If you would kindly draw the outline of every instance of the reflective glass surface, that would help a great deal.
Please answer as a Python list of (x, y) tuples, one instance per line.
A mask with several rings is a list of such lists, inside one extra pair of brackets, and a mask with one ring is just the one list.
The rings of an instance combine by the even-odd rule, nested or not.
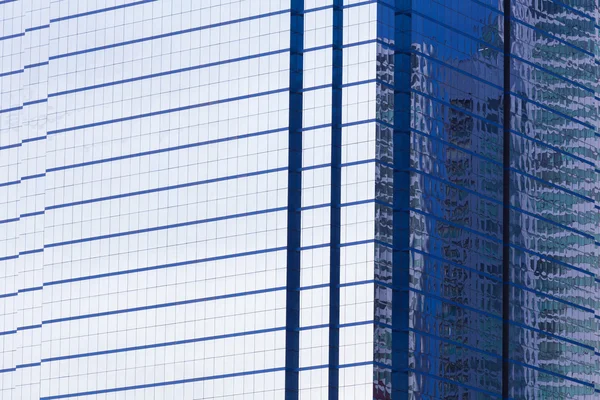
[(420, 399), (600, 399), (600, 136), (598, 129), (600, 4), (591, 0), (0, 0), (0, 399)]

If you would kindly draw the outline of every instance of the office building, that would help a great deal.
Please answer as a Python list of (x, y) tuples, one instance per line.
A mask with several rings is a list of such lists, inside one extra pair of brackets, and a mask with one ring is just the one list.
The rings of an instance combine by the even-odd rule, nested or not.
[(136, 0), (0, 0), (0, 399), (421, 399), (600, 399), (600, 256), (599, 5), (596, 0)]

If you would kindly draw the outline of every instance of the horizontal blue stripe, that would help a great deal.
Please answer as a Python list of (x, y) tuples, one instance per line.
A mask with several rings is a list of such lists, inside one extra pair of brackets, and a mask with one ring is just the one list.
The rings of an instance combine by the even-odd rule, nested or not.
[(363, 159), (365, 160), (354, 161), (352, 162), (348, 162), (340, 164), (341, 168), (360, 165), (375, 163), (378, 164), (394, 169), (394, 165), (390, 164), (378, 159)]
[(435, 299), (443, 303), (450, 304), (465, 310), (468, 310), (474, 313), (491, 318), (497, 320), (502, 320), (502, 316), (491, 313), (487, 311), (470, 306), (448, 298), (443, 297), (434, 293), (418, 289), (414, 287), (404, 286), (402, 289), (425, 296), (431, 298)]
[(298, 331), (313, 330), (320, 329), (329, 328), (329, 324), (319, 324), (321, 325), (306, 326), (302, 326), (298, 328)]
[(309, 87), (302, 89), (302, 92), (306, 92), (319, 90), (323, 89), (332, 88), (332, 84), (325, 84), (323, 85)]
[[(451, 182), (441, 178), (413, 168), (408, 168), (406, 171), (414, 172), (440, 182), (446, 185), (457, 189), (477, 196), (498, 204), (502, 204), (502, 201), (493, 198)], [(537, 214), (521, 209), (515, 206), (511, 206), (508, 208), (552, 224), (561, 228), (583, 236), (589, 239), (591, 236), (584, 232), (564, 225)], [(569, 266), (575, 268), (575, 267)]]
[[(490, 313), (486, 311), (469, 306), (434, 294), (430, 292), (426, 292), (412, 287), (404, 287), (403, 289), (428, 297), (436, 299), (441, 302), (454, 305), (454, 306), (482, 315), (498, 320), (502, 320), (501, 316)], [(521, 328), (530, 330), (541, 334), (547, 336), (579, 346), (594, 351), (593, 347), (583, 343), (580, 343), (574, 340), (539, 329), (513, 320), (509, 320), (508, 323)]]
[(45, 173), (40, 173), (42, 174), (39, 174), (27, 176), (22, 177), (21, 180), (26, 180), (38, 178), (43, 177), (47, 176), (46, 175)]
[(44, 61), (46, 62), (42, 62), (26, 65), (23, 67), (26, 69), (34, 68), (46, 65), (50, 64), (49, 63), (48, 61)]
[(43, 252), (43, 249), (31, 249), (33, 250), (28, 250), (20, 252), (19, 251), (19, 256), (31, 254)]
[(230, 59), (204, 64), (193, 66), (151, 74), (115, 81), (72, 89), (48, 94), (48, 97), (55, 97), (90, 90), (133, 82), (176, 74), (191, 71), (232, 63), (263, 57), (289, 52), (289, 49), (282, 49), (280, 50), (255, 54), (247, 56)]
[(466, 109), (431, 95), (412, 88), (411, 87), (410, 92), (423, 97), (429, 100), (443, 105), (449, 108), (457, 111), (471, 117), (484, 122), (489, 125), (494, 126), (502, 130), (503, 126), (497, 122), (486, 118), (472, 112)]
[[(341, 46), (343, 48), (357, 47), (360, 46), (372, 44), (385, 44), (386, 43), (377, 39), (368, 39), (370, 40), (365, 40), (356, 42), (348, 43)], [(391, 45), (387, 44), (388, 48), (389, 47)]]
[(457, 342), (453, 340), (439, 336), (434, 334), (410, 327), (407, 327), (407, 330), (415, 334), (432, 338), (439, 341), (459, 347), (463, 348), (479, 353), (484, 354), (497, 359), (502, 359), (502, 354), (496, 354), (492, 352), (474, 347), (462, 342)]
[(82, 392), (50, 396), (46, 397), (41, 397), (40, 400), (54, 400), (72, 397), (77, 397), (95, 395), (106, 393), (111, 393), (132, 390), (166, 386), (213, 380), (230, 378), (244, 376), (286, 371), (284, 367), (279, 368), (275, 368), (227, 374), (178, 380), (129, 386)]
[(372, 84), (372, 83), (384, 86), (392, 90), (396, 89), (393, 85), (381, 79), (376, 78), (374, 79), (370, 79), (364, 80), (354, 81), (344, 84), (341, 85), (342, 88), (352, 87), (367, 84)]
[(61, 242), (52, 243), (44, 245), (44, 248), (50, 248), (86, 242), (106, 239), (125, 236), (157, 231), (176, 228), (196, 225), (213, 222), (222, 221), (250, 216), (272, 213), (287, 210), (287, 207), (281, 207), (277, 208), (267, 209), (250, 212), (229, 215), (179, 223), (135, 230), (97, 236)]
[(203, 146), (242, 139), (254, 137), (287, 131), (287, 127), (283, 128), (275, 129), (251, 133), (199, 142), (191, 143), (183, 145), (135, 153), (119, 156), (74, 164), (60, 166), (47, 169), (46, 172), (52, 172), (69, 169), (82, 167), (104, 163), (151, 155)]
[(510, 129), (508, 130), (513, 134), (519, 136), (535, 143), (551, 149), (554, 151), (575, 159), (591, 166), (593, 166), (596, 164), (594, 162), (581, 157), (581, 156), (571, 153), (565, 150), (560, 148), (528, 135), (514, 130)]
[(0, 224), (8, 223), (17, 222), (23, 218), (40, 215), (44, 214), (44, 211), (37, 211), (39, 212), (34, 212), (22, 214), (18, 217), (16, 217), (4, 220), (0, 220)]
[(535, 214), (529, 211), (511, 205), (509, 208), (518, 212), (548, 223), (555, 226), (579, 235), (584, 237), (588, 239), (594, 239), (594, 236), (590, 234), (571, 227), (567, 226), (563, 224), (549, 219), (541, 215)]
[(196, 186), (225, 181), (248, 177), (255, 176), (277, 172), (286, 171), (288, 167), (283, 167), (279, 168), (242, 174), (209, 179), (201, 181), (191, 182), (175, 185), (126, 193), (84, 200), (68, 203), (59, 204), (45, 207), (45, 210), (50, 210), (75, 206), (110, 200), (111, 200), (159, 192)]
[[(502, 395), (477, 387), (472, 386), (461, 382), (445, 378), (441, 376), (431, 374), (423, 371), (417, 370), (413, 368), (407, 368), (408, 371), (417, 374), (439, 381), (451, 384), (457, 386), (469, 389), (469, 390), (481, 393), (484, 393), (495, 398), (502, 399)], [(434, 385), (434, 383), (432, 382), (429, 384)]]
[[(444, 145), (444, 146), (456, 149), (462, 152), (494, 164), (499, 166), (503, 166), (502, 162), (491, 158), (487, 156), (478, 153), (474, 151), (455, 144), (445, 140), (443, 138), (423, 132), (423, 131), (411, 127), (408, 129), (412, 132), (425, 137), (430, 140), (436, 141)], [(431, 157), (430, 155), (427, 156)]]
[[(372, 44), (379, 44), (389, 48), (391, 48), (390, 44), (380, 40), (376, 39), (366, 40), (357, 42), (349, 43), (342, 45), (341, 48), (347, 48), (365, 45)], [(333, 44), (327, 44), (329, 45), (315, 46), (317, 47), (307, 48), (303, 50), (304, 53), (316, 51), (333, 48)]]
[(21, 106), (16, 106), (14, 107), (9, 108), (5, 109), (1, 109), (0, 112), (0, 114), (5, 113), (16, 111), (22, 110), (24, 108)]
[(592, 383), (588, 382), (559, 373), (546, 369), (518, 361), (513, 359), (509, 359), (509, 362), (512, 364), (518, 365), (546, 374), (556, 377), (583, 385), (594, 388), (596, 386)]
[(93, 52), (139, 43), (190, 33), (224, 26), (237, 24), (248, 21), (265, 18), (273, 16), (285, 14), (290, 12), (290, 10), (281, 10), (273, 12), (227, 21), (177, 31), (131, 40), (82, 50), (50, 56), (49, 59), (52, 60)]
[(42, 215), (44, 214), (44, 211), (37, 211), (35, 212), (25, 213), (20, 215), (20, 218), (26, 218), (26, 217)]
[(550, 294), (519, 284), (512, 282), (508, 282), (508, 284), (514, 287), (534, 294), (541, 297), (567, 305), (567, 306), (577, 308), (583, 311), (594, 314), (595, 310), (589, 308), (575, 303), (570, 301), (565, 300)]
[(330, 287), (330, 284), (328, 283), (323, 283), (325, 284), (321, 284), (306, 286), (297, 288), (297, 290), (301, 291), (312, 290), (321, 289)]
[[(422, 18), (430, 21), (462, 36), (468, 37), (470, 39), (475, 42), (483, 44), (503, 55), (504, 50), (489, 42), (483, 40), (451, 26), (441, 22), (438, 20), (422, 13), (412, 10), (412, 14), (420, 16)], [(593, 89), (588, 88), (581, 84), (573, 81), (563, 76), (557, 74), (539, 65), (533, 63), (516, 55), (511, 53), (510, 57), (526, 63), (536, 68), (544, 71), (562, 80), (578, 87), (591, 93), (594, 93)]]
[(39, 286), (37, 287), (32, 287), (23, 289), (19, 289), (18, 292), (18, 293), (22, 293), (35, 291), (42, 290), (43, 288), (43, 286)]
[[(335, 327), (340, 328), (347, 328), (357, 326), (361, 326), (374, 324), (388, 328), (391, 328), (391, 326), (372, 320), (368, 320), (366, 321), (362, 321), (347, 323), (340, 324)], [(321, 324), (317, 325), (303, 326), (298, 328), (299, 331), (314, 330), (321, 329), (330, 328), (330, 324)]]
[(47, 136), (45, 135), (43, 136), (35, 137), (31, 138), (27, 138), (22, 140), (22, 143), (35, 142), (33, 141), (45, 140)]
[[(105, 278), (115, 276), (137, 273), (169, 268), (203, 263), (228, 259), (268, 253), (287, 250), (287, 247), (279, 247), (240, 253), (236, 253), (220, 256), (211, 257), (202, 259), (191, 260), (174, 263), (152, 266), (135, 269), (124, 270), (100, 274), (84, 276), (55, 281), (45, 282), (42, 286), (51, 286), (82, 281)], [(25, 292), (43, 289), (43, 287), (34, 287), (30, 288), (20, 289), (19, 292)], [(10, 293), (0, 294), (0, 298), (17, 296), (18, 292), (12, 292)]]
[(389, 328), (393, 328), (392, 327), (386, 324), (373, 320), (367, 320), (365, 321), (360, 321), (348, 323), (343, 323), (338, 325), (339, 328), (346, 328), (358, 326), (371, 325), (377, 325)]
[(547, 185), (554, 188), (558, 189), (571, 195), (593, 203), (595, 200), (591, 198), (571, 190), (563, 187), (559, 185), (545, 180), (537, 177), (526, 172), (517, 169), (512, 167), (508, 167), (509, 170), (520, 175), (522, 175), (531, 179)]
[(258, 294), (267, 293), (286, 290), (285, 286), (259, 290), (222, 295), (176, 302), (157, 304), (133, 308), (110, 311), (91, 314), (81, 315), (42, 321), (42, 324), (19, 327), (15, 330), (0, 332), (0, 336), (15, 334), (18, 331), (28, 330), (42, 328), (43, 324), (49, 324), (92, 318), (121, 314), (125, 313), (172, 307), (189, 304), (193, 304), (212, 301)]
[(332, 49), (333, 47), (332, 43), (327, 45), (323, 45), (310, 48), (305, 48), (303, 51), (303, 53), (305, 53), (322, 50), (328, 49)]
[(364, 366), (375, 366), (376, 364), (380, 364), (385, 368), (390, 370), (391, 366), (375, 362), (376, 361), (364, 361), (362, 362), (358, 362), (345, 364), (341, 364), (337, 367), (341, 369), (348, 368), (354, 368)]
[[(442, 65), (447, 68), (455, 71), (461, 74), (484, 84), (495, 88), (502, 92), (505, 91), (503, 87), (495, 84), (487, 80), (445, 62), (435, 57), (428, 55), (412, 48), (407, 51), (403, 54), (413, 54), (427, 59), (435, 63)], [(500, 69), (498, 69), (498, 73), (502, 73)]]
[[(595, 127), (589, 123), (578, 119), (567, 114), (555, 108), (553, 108), (536, 100), (511, 91), (510, 95), (527, 102), (535, 105), (538, 107), (560, 116), (570, 121), (584, 126), (595, 131)], [(576, 104), (583, 107), (582, 103), (574, 102), (573, 100), (569, 100)], [(538, 85), (532, 84), (536, 89), (540, 90)], [(536, 64), (537, 69), (541, 69)], [(544, 88), (545, 91), (549, 89)]]
[(24, 101), (23, 106), (33, 105), (35, 104), (44, 103), (48, 101), (48, 99), (46, 98), (42, 99), (36, 100), (25, 102)]
[[(41, 252), (45, 249), (92, 241), (101, 240), (150, 232), (176, 228), (201, 224), (245, 217), (283, 211), (287, 210), (287, 207), (280, 207), (276, 208), (255, 211), (251, 212), (216, 217), (193, 221), (189, 221), (180, 223), (154, 227), (103, 235), (72, 240), (68, 241), (45, 244), (43, 248), (30, 250), (18, 253), (22, 255)], [(16, 255), (0, 258), (0, 261), (6, 260), (19, 257)]]
[(17, 33), (9, 35), (2, 37), (0, 37), (0, 41), (7, 40), (15, 38), (24, 36), (24, 33), (22, 32), (18, 32), (20, 33)]
[(570, 10), (570, 11), (583, 17), (590, 20), (591, 23), (595, 23), (595, 17), (594, 17), (583, 12), (559, 0), (552, 0), (552, 2), (558, 4), (566, 9)]
[(322, 243), (324, 244), (311, 245), (307, 246), (303, 246), (298, 249), (300, 251), (315, 250), (313, 249), (325, 248), (330, 246), (330, 243)]
[(330, 124), (324, 124), (320, 125), (312, 126), (302, 128), (301, 131), (307, 131), (321, 129), (327, 128), (331, 128), (333, 126)]
[(207, 262), (218, 261), (235, 258), (275, 252), (287, 250), (287, 247), (278, 247), (276, 248), (271, 248), (246, 252), (229, 254), (221, 256), (217, 256), (205, 258), (158, 265), (133, 269), (110, 272), (101, 274), (84, 276), (53, 281), (45, 282), (43, 286), (52, 286), (88, 280), (105, 278), (114, 276), (131, 274), (176, 267), (203, 263)]
[[(594, 95), (594, 90), (585, 86), (582, 84), (572, 80), (567, 77), (563, 75), (560, 75), (542, 66), (543, 65), (536, 64), (532, 61), (523, 58), (512, 53), (511, 52), (510, 57), (518, 60), (535, 68), (535, 69), (543, 71), (543, 72), (571, 85), (575, 86), (589, 93), (589, 97)], [(592, 125), (584, 122), (578, 122), (580, 123), (592, 129), (596, 129)], [(579, 121), (575, 120), (573, 121), (577, 122)], [(545, 88), (544, 90), (549, 90)]]
[(22, 364), (16, 365), (16, 369), (28, 368), (37, 366), (41, 366), (41, 363), (39, 362), (34, 363)]
[(341, 127), (347, 127), (365, 124), (376, 123), (380, 124), (386, 127), (393, 129), (395, 129), (394, 126), (380, 119), (374, 118), (373, 119), (363, 120), (345, 123), (342, 124)]
[(13, 185), (22, 183), (23, 180), (26, 180), (33, 179), (45, 176), (45, 172), (44, 174), (39, 174), (35, 175), (27, 176), (22, 177), (20, 180), (6, 182), (0, 183), (0, 187)]
[(268, 293), (286, 290), (285, 285), (280, 287), (276, 287), (258, 290), (221, 295), (189, 300), (136, 307), (132, 308), (109, 311), (89, 314), (73, 316), (42, 321), (42, 324), (51, 324), (84, 319), (101, 317), (121, 314), (133, 312), (143, 311), (187, 305), (232, 298), (241, 297), (259, 294)]
[(17, 331), (19, 331), (29, 330), (41, 328), (43, 326), (40, 324), (36, 325), (32, 325), (19, 327), (18, 326)]
[(33, 31), (45, 29), (50, 27), (49, 23), (48, 25), (47, 23), (46, 25), (44, 25), (28, 28), (25, 29), (25, 32), (31, 32)]
[(381, 206), (393, 208), (393, 205), (385, 202), (378, 199), (367, 199), (365, 200), (356, 201), (352, 202), (342, 203), (338, 206), (343, 207), (350, 207), (367, 204), (372, 204), (381, 205)]
[(539, 333), (543, 335), (551, 337), (558, 340), (567, 342), (574, 345), (584, 348), (588, 350), (594, 351), (594, 347), (583, 343), (578, 342), (574, 340), (545, 331), (539, 329), (534, 327), (530, 326), (511, 320), (507, 321), (513, 325)]
[(331, 203), (327, 203), (325, 204), (321, 204), (309, 206), (302, 207), (298, 210), (303, 211), (308, 211), (316, 209), (331, 207)]
[(316, 365), (301, 367), (300, 367), (296, 370), (299, 372), (313, 370), (329, 368), (329, 364), (324, 364), (322, 365)]
[(331, 164), (329, 163), (325, 164), (321, 164), (304, 167), (299, 170), (303, 171), (307, 171), (311, 170), (324, 168), (331, 167)]
[(513, 243), (509, 243), (509, 246), (515, 249), (528, 253), (562, 266), (578, 271), (585, 274), (589, 276), (595, 276), (594, 273), (559, 260), (547, 254), (543, 254), (533, 250), (526, 248), (520, 246)]
[(152, 112), (125, 117), (110, 120), (106, 120), (82, 125), (64, 128), (47, 132), (48, 135), (56, 134), (71, 131), (84, 129), (99, 126), (116, 123), (154, 116), (162, 115), (170, 113), (184, 111), (203, 107), (231, 102), (279, 93), (288, 92), (288, 88), (279, 89), (247, 95), (223, 99), (204, 103), (196, 104), (169, 109)]
[(275, 332), (285, 330), (285, 327), (275, 327), (277, 328), (264, 329), (242, 332), (190, 339), (145, 345), (101, 351), (62, 356), (48, 358), (42, 359), (42, 363), (46, 363), (71, 359), (90, 357), (134, 351), (173, 346), (185, 344), (203, 342), (208, 341), (247, 336), (265, 333)]
[(2, 146), (0, 146), (0, 151), (13, 148), (21, 147), (21, 143), (19, 142), (20, 143), (15, 143), (10, 145)]
[(19, 70), (10, 71), (2, 73), (0, 73), (0, 77), (3, 77), (11, 75), (23, 73), (24, 71), (23, 69), (19, 69)]
[(77, 14), (69, 15), (52, 19), (50, 19), (50, 23), (63, 21), (65, 20), (77, 18), (91, 15), (120, 9), (153, 2), (157, 0), (142, 0), (136, 2), (128, 3), (116, 6), (99, 9)]
[[(553, 33), (543, 29), (538, 28), (531, 24), (515, 17), (511, 15), (510, 20), (519, 24), (527, 27), (530, 29), (542, 34), (542, 35), (547, 37), (551, 39), (551, 40), (555, 40), (563, 44), (587, 55), (593, 58), (596, 57), (594, 53), (565, 40), (557, 36)], [(522, 42), (524, 41), (513, 39), (516, 42)], [(530, 42), (526, 44), (531, 44)]]
[(13, 185), (19, 184), (22, 182), (19, 180), (15, 180), (17, 181), (12, 181), (0, 183), (0, 187), (8, 186)]
[[(464, 225), (458, 224), (436, 215), (425, 211), (410, 207), (399, 210), (402, 211), (409, 211), (414, 212), (420, 214), (424, 216), (449, 225), (469, 233), (473, 234), (500, 244), (502, 243), (502, 239), (497, 238), (490, 235), (486, 233), (478, 231), (474, 229)], [(491, 258), (493, 256), (488, 256)]]
[(390, 249), (394, 249), (393, 245), (376, 239), (370, 239), (366, 240), (356, 241), (352, 242), (340, 243), (340, 247), (345, 247), (362, 245), (367, 244), (375, 244), (390, 248)]
[(350, 287), (366, 285), (371, 285), (369, 284), (382, 286), (391, 289), (395, 289), (391, 284), (383, 282), (379, 280), (372, 279), (370, 280), (365, 280), (342, 283), (341, 282), (338, 286), (339, 288)]
[(485, 277), (495, 281), (498, 283), (502, 283), (502, 278), (498, 276), (495, 276), (487, 272), (477, 270), (477, 269), (464, 265), (463, 265), (441, 257), (434, 254), (423, 251), (414, 247), (407, 247), (407, 251), (414, 252), (422, 255), (425, 257), (433, 258), (434, 259), (453, 266), (454, 267), (462, 269)]
[(13, 218), (12, 218), (4, 220), (0, 220), (0, 224), (15, 222), (19, 221), (21, 219), (17, 217)]

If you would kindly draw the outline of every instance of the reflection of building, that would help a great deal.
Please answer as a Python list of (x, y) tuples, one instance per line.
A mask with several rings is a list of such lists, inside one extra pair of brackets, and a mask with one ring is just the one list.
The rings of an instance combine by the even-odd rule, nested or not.
[(592, 2), (580, 2), (580, 13), (563, 6), (544, 8), (542, 12), (536, 10), (536, 2), (523, 2), (513, 6), (513, 14), (518, 18), (513, 27), (514, 57), (511, 66), (515, 113), (511, 120), (513, 129), (512, 166), (516, 169), (511, 178), (511, 204), (515, 207), (511, 215), (513, 252), (512, 279), (523, 286), (512, 288), (513, 303), (521, 310), (512, 317), (524, 326), (511, 326), (511, 336), (521, 344), (514, 347), (510, 357), (524, 364), (514, 368), (512, 377), (518, 384), (512, 396), (581, 398), (594, 395), (594, 384), (600, 384), (600, 377), (592, 372), (598, 368), (598, 358), (595, 353), (600, 347), (594, 310), (598, 310), (599, 298), (595, 277), (599, 275), (598, 231), (598, 210), (594, 204), (598, 199), (598, 181), (595, 166), (598, 162), (597, 118), (598, 108), (594, 96), (598, 83), (598, 70), (595, 62), (596, 32), (594, 23), (598, 7)]
[[(598, 217), (598, 150), (596, 90), (598, 71), (594, 58), (596, 35), (593, 25), (597, 10), (594, 2), (579, 2), (580, 11), (552, 2), (504, 2), (511, 5), (510, 40), (504, 33), (505, 16), (477, 2), (462, 2), (455, 10), (428, 1), (403, 3), (407, 9), (403, 23), (412, 27), (403, 33), (411, 68), (404, 81), (411, 89), (411, 204), (413, 208), (410, 228), (413, 251), (427, 254), (411, 255), (412, 318), (414, 370), (408, 373), (409, 389), (423, 397), (472, 398), (503, 395), (512, 398), (595, 398), (594, 384), (598, 383), (598, 332), (594, 309), (598, 310)], [(433, 285), (434, 263), (422, 259), (436, 256), (441, 262), (455, 262), (454, 272)], [(429, 319), (446, 322), (448, 328), (430, 335), (433, 326), (420, 322)], [(510, 74), (504, 74), (504, 57), (510, 48)], [(447, 354), (451, 342), (460, 353), (456, 361)], [(510, 103), (503, 103), (503, 89), (510, 88)], [(502, 354), (509, 356), (511, 361), (502, 366)], [(510, 114), (504, 116), (504, 105), (510, 104)], [(503, 243), (510, 243), (508, 252), (502, 252)]]
[(0, 297), (0, 399), (136, 398), (215, 399), (586, 399), (600, 398), (600, 253), (600, 166), (598, 120), (597, 6), (594, 0), (415, 0), (165, 1), (98, 2), (0, 1)]

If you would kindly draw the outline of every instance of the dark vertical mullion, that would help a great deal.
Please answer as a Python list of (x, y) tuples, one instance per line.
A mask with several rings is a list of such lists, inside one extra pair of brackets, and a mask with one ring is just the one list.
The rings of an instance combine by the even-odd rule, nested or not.
[(408, 210), (410, 206), (410, 163), (411, 141), (411, 79), (412, 67), (411, 63), (412, 29), (412, 0), (396, 0), (394, 20), (395, 53), (394, 62), (394, 121), (393, 152), (394, 156), (393, 201), (394, 208), (393, 217), (393, 252), (392, 283), (393, 287), (392, 304), (392, 399), (408, 398), (409, 394), (409, 327), (410, 313), (409, 309), (410, 265), (410, 216)]
[(341, 137), (342, 111), (342, 91), (343, 57), (342, 43), (343, 39), (343, 0), (333, 0), (333, 9), (332, 68), (332, 100), (331, 151), (331, 208), (330, 245), (330, 284), (329, 339), (329, 400), (338, 400), (339, 392), (339, 325), (340, 303), (340, 231), (341, 175), (341, 159), (342, 141)]
[(299, 360), (300, 276), (301, 217), (300, 211), (301, 205), (302, 132), (302, 109), (303, 103), (302, 92), (303, 88), (304, 0), (292, 0), (290, 16), (290, 51), (289, 128), (288, 173), (287, 224), (287, 258), (286, 281), (286, 349), (285, 372), (285, 399), (294, 400), (298, 399), (299, 383)]
[(502, 368), (502, 393), (503, 399), (508, 399), (510, 391), (509, 389), (510, 355), (510, 344), (509, 340), (510, 326), (509, 322), (510, 318), (510, 233), (510, 157), (511, 135), (510, 130), (511, 112), (510, 81), (511, 63), (510, 59), (511, 47), (511, 26), (510, 22), (511, 12), (511, 0), (504, 0), (504, 75), (503, 122), (503, 235), (503, 269), (502, 273), (503, 279), (502, 304), (503, 321), (502, 336), (502, 355), (503, 359)]

